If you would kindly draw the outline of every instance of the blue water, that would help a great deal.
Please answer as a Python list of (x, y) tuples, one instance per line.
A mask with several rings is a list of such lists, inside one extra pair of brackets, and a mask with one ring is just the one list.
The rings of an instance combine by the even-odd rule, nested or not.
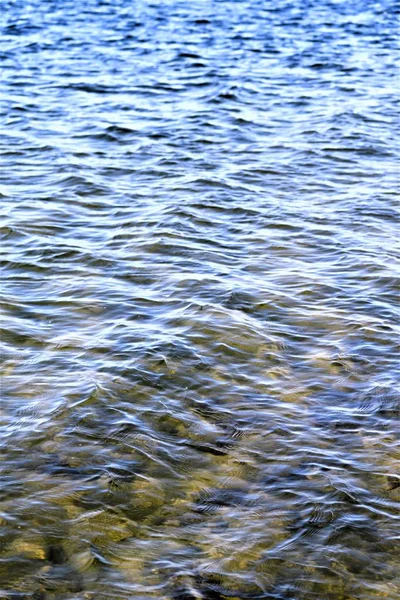
[(400, 598), (399, 556), (400, 460), (399, 311), (399, 11), (394, 1), (201, 1), (187, 2), (18, 0), (2, 2), (2, 241), (1, 492), (0, 598), (7, 600), (274, 600), (367, 600)]

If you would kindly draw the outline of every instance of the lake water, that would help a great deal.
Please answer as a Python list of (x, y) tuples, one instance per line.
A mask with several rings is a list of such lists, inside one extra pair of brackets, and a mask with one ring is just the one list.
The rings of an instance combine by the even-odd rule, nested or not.
[(2, 339), (0, 598), (7, 600), (363, 600), (400, 598), (399, 355), (399, 252), (398, 43), (399, 12), (392, 0), (371, 1), (285, 0), (269, 1), (17, 0), (3, 2), (2, 255), (3, 334)]

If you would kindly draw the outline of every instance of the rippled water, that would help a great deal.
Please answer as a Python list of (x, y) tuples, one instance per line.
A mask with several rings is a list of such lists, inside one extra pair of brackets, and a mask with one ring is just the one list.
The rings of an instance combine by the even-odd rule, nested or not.
[(394, 2), (256, 1), (129, 2), (17, 0), (3, 3), (3, 25), (2, 248), (3, 252), (2, 417), (0, 597), (9, 600), (101, 599), (226, 600), (264, 599), (339, 600), (400, 599), (399, 387), (396, 383), (399, 350), (398, 173), (396, 105), (399, 87), (396, 47), (399, 15)]

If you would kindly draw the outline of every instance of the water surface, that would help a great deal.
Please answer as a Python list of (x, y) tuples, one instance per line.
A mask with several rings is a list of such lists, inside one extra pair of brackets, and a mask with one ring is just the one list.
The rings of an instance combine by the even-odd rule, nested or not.
[(339, 2), (325, 0), (129, 2), (17, 0), (3, 2), (2, 248), (3, 252), (2, 417), (0, 597), (9, 600), (262, 600), (363, 600), (400, 598), (399, 555), (399, 292), (397, 103), (399, 78), (396, 49), (399, 14), (391, 0)]

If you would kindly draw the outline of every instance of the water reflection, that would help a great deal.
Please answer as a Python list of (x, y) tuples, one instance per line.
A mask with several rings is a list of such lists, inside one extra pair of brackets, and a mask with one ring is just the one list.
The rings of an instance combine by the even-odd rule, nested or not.
[(2, 418), (0, 596), (8, 600), (148, 599), (189, 600), (339, 600), (397, 598), (400, 585), (398, 563), (399, 502), (398, 271), (396, 266), (398, 157), (394, 140), (396, 71), (394, 53), (397, 11), (393, 3), (261, 2), (129, 3), (18, 1), (5, 3), (3, 44), (5, 132), (3, 136), (3, 247)]

